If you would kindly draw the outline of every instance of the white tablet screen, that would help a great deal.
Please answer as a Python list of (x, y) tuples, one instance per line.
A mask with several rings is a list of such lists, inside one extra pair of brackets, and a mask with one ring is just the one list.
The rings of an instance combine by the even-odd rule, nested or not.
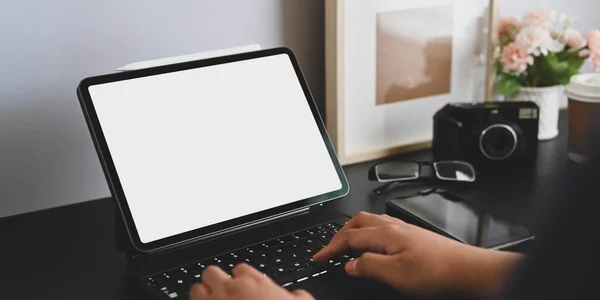
[(218, 65), (91, 86), (89, 91), (135, 224), (142, 242), (146, 243), (341, 189), (341, 183), (289, 57), (282, 54)]

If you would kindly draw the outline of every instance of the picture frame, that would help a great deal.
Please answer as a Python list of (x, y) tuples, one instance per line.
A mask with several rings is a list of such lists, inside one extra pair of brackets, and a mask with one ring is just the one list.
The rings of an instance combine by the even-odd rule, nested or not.
[[(444, 105), (451, 102), (480, 102), (492, 100), (494, 96), (495, 71), (493, 60), (493, 45), (497, 40), (498, 0), (425, 0), (414, 2), (387, 0), (325, 0), (326, 74), (326, 121), (327, 129), (342, 165), (349, 165), (431, 147), (433, 114)], [(471, 65), (471, 59), (478, 62)]]

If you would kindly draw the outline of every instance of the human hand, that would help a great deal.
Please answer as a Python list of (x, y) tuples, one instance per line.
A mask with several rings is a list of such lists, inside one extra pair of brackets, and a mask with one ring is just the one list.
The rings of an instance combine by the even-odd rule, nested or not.
[(334, 236), (329, 245), (315, 255), (314, 261), (323, 262), (349, 249), (366, 251), (361, 257), (347, 263), (345, 267), (347, 273), (352, 276), (375, 278), (401, 291), (418, 296), (430, 296), (451, 293), (457, 293), (476, 296), (490, 296), (499, 291), (505, 278), (521, 255), (478, 248), (461, 243), (424, 229), (406, 223), (386, 215), (375, 215), (363, 212), (358, 214), (351, 220)]
[(269, 278), (247, 264), (241, 264), (232, 269), (232, 277), (229, 277), (224, 271), (217, 267), (213, 266), (209, 266), (203, 273), (203, 283), (194, 285), (190, 290), (190, 300), (252, 300), (256, 299), (267, 300), (313, 300), (314, 298), (307, 292), (303, 290), (297, 290), (291, 293), (276, 284)]

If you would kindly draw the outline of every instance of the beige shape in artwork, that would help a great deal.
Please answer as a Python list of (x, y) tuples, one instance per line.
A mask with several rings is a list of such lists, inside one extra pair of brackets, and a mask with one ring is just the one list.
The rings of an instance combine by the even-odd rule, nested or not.
[(376, 105), (382, 105), (451, 93), (452, 61), (453, 7), (449, 6), (432, 7), (377, 13), (377, 27), (376, 100)]

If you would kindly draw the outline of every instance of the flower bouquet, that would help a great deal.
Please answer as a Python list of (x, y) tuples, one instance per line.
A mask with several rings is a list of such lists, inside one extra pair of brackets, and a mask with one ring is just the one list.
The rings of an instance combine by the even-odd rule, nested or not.
[(522, 22), (512, 18), (501, 19), (499, 29), (499, 44), (496, 49), (496, 68), (498, 79), (497, 93), (506, 96), (516, 93), (524, 87), (548, 87), (564, 85), (568, 84), (572, 76), (578, 73), (586, 59), (590, 59), (596, 70), (600, 72), (600, 30), (590, 30), (585, 36), (571, 27), (574, 23), (573, 19), (565, 15), (558, 16), (556, 12), (545, 8), (537, 8), (525, 14)]

